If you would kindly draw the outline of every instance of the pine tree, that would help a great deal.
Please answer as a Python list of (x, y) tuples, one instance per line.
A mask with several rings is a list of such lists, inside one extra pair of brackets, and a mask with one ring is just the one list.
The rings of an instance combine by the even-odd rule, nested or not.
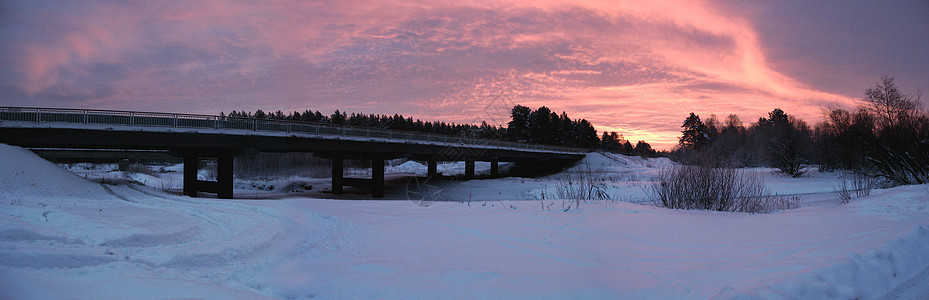
[(512, 141), (529, 141), (529, 118), (532, 110), (528, 107), (520, 105), (515, 105), (511, 111), (511, 120), (508, 124), (507, 131), (507, 138)]
[(691, 112), (689, 117), (684, 122), (682, 126), (684, 128), (682, 131), (683, 135), (680, 139), (679, 144), (683, 147), (695, 150), (699, 150), (709, 141), (709, 137), (707, 133), (707, 128), (697, 115)]
[(622, 140), (619, 152), (628, 155), (632, 155), (634, 152), (634, 148), (630, 141), (626, 140)]
[(616, 153), (622, 153), (621, 142), (619, 135), (615, 132), (604, 132), (602, 135), (601, 142), (603, 150)]
[(782, 109), (776, 108), (771, 112), (769, 112), (769, 118), (765, 119), (764, 118), (760, 119), (765, 121), (763, 122), (765, 123), (773, 125), (778, 125), (785, 124), (789, 122), (789, 117)]
[(633, 150), (635, 154), (644, 157), (654, 157), (656, 153), (656, 151), (652, 149), (652, 148), (649, 143), (648, 143), (644, 141), (638, 141)]
[(552, 118), (551, 120), (552, 113), (550, 109), (544, 106), (543, 106), (530, 114), (530, 123), (529, 121), (530, 128), (529, 132), (530, 132), (529, 138), (530, 142), (538, 144), (552, 144), (554, 141), (554, 133), (552, 129)]
[(334, 113), (332, 114), (331, 119), (331, 123), (341, 125), (345, 124), (347, 118), (347, 114), (336, 109)]
[(586, 119), (582, 119), (577, 122), (577, 124), (575, 128), (578, 139), (578, 143), (577, 146), (584, 148), (590, 149), (594, 149), (599, 145), (600, 141), (597, 136), (597, 131)]

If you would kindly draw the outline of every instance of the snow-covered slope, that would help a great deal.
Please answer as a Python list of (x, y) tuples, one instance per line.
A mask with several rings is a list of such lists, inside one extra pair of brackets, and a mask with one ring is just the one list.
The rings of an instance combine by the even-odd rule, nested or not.
[(226, 272), (249, 267), (266, 259), (258, 255), (259, 250), (267, 248), (278, 234), (279, 227), (271, 216), (254, 207), (168, 195), (146, 187), (101, 185), (86, 180), (36, 156), (27, 150), (0, 144), (0, 249), (0, 298), (30, 299), (107, 298), (248, 297), (259, 296), (247, 289), (216, 284)]
[[(52, 163), (39, 158), (33, 153), (25, 149), (0, 143), (0, 189), (4, 192), (0, 194), (6, 205), (11, 201), (31, 201), (38, 197), (99, 198), (105, 191), (98, 185), (89, 182), (73, 173), (63, 169)], [(34, 207), (34, 202), (23, 203)]]
[[(535, 180), (507, 178), (454, 183), (478, 191), (485, 197), (512, 195), (521, 201), (438, 202), (426, 208), (406, 201), (354, 201), (295, 198), (268, 201), (197, 199), (171, 195), (140, 185), (102, 185), (88, 182), (17, 147), (0, 146), (0, 298), (28, 299), (69, 298), (359, 298), (876, 298), (884, 297), (925, 298), (929, 292), (929, 196), (926, 186), (910, 186), (878, 191), (843, 206), (824, 204), (760, 215), (698, 211), (677, 211), (624, 202), (587, 203), (563, 213), (560, 200), (526, 198), (522, 191), (543, 190), (560, 176), (571, 176), (572, 172), (594, 172), (619, 179), (613, 191), (621, 194), (648, 183), (648, 174), (669, 161), (593, 155), (570, 171)], [(769, 181), (786, 192), (829, 184), (831, 174), (814, 174), (804, 180), (771, 176)], [(396, 168), (419, 173), (421, 167), (411, 163)]]

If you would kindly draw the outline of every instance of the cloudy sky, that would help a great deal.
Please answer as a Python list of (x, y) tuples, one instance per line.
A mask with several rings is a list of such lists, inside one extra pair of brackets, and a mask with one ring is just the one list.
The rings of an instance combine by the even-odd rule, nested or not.
[(512, 105), (542, 106), (592, 121), (601, 132), (616, 130), (633, 141), (643, 139), (662, 149), (677, 143), (683, 119), (692, 111), (702, 116), (737, 114), (748, 123), (777, 107), (815, 124), (823, 106), (849, 106), (883, 75), (892, 75), (907, 94), (929, 88), (929, 1), (742, 1), (557, 1), (287, 1), (15, 1), (0, 1), (0, 105), (159, 111), (215, 114), (236, 110), (334, 110), (386, 114), (398, 113), (427, 120), (505, 123)]

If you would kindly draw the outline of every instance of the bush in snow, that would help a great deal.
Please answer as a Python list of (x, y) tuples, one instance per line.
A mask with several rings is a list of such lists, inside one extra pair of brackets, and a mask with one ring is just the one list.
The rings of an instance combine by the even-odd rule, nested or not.
[(591, 169), (589, 164), (585, 164), (583, 168), (569, 174), (562, 178), (556, 185), (556, 194), (558, 198), (568, 200), (575, 205), (575, 209), (579, 208), (580, 203), (586, 201), (593, 201), (610, 200), (610, 196), (606, 190), (607, 188), (604, 179)]
[(729, 168), (715, 168), (699, 166), (678, 165), (664, 168), (660, 171), (649, 192), (652, 201), (658, 206), (675, 209), (699, 209), (721, 211), (746, 212), (752, 213), (794, 208), (799, 206), (801, 200), (797, 197), (783, 197), (769, 195), (763, 180), (757, 177), (752, 173), (742, 170)]
[(135, 173), (144, 174), (152, 176), (157, 176), (155, 171), (143, 164), (139, 163), (133, 163), (128, 165), (126, 172), (131, 173)]
[(849, 175), (843, 176), (840, 185), (836, 187), (834, 192), (837, 200), (841, 205), (849, 202), (853, 198), (868, 196), (877, 185), (877, 181), (872, 177), (856, 172)]

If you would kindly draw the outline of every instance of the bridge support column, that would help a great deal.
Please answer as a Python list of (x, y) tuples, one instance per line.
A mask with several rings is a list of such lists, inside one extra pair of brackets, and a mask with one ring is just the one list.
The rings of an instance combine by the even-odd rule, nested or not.
[(475, 177), (475, 161), (473, 160), (466, 160), (465, 163), (465, 176), (468, 180)]
[(437, 175), (437, 162), (435, 159), (431, 159), (427, 161), (427, 167), (428, 171), (427, 172), (427, 177), (433, 177)]
[(344, 183), (343, 176), (343, 166), (344, 158), (336, 157), (332, 159), (331, 163), (332, 167), (332, 187), (331, 189), (332, 193), (339, 194), (343, 193), (343, 187)]
[(380, 198), (384, 196), (385, 184), (385, 160), (382, 158), (371, 158), (371, 178), (362, 178), (344, 177), (344, 157), (333, 157), (331, 161), (332, 165), (332, 193), (337, 194), (344, 193), (344, 186), (348, 186), (365, 187), (370, 188), (372, 197)]
[(490, 173), (491, 177), (495, 177), (499, 176), (499, 161), (496, 160), (492, 160), (490, 163)]
[(216, 193), (218, 198), (225, 199), (233, 199), (233, 179), (234, 175), (233, 168), (233, 157), (230, 155), (222, 155), (217, 160), (217, 181), (218, 185)]
[(118, 170), (121, 171), (128, 171), (130, 164), (130, 160), (128, 159), (120, 159), (118, 163)]
[(372, 197), (379, 198), (384, 197), (385, 177), (384, 178), (385, 168), (385, 160), (380, 158), (376, 158), (372, 160)]
[[(188, 153), (184, 155), (183, 178), (183, 194), (192, 197), (198, 197), (199, 192), (207, 192), (216, 193), (217, 198), (226, 199), (231, 199), (234, 197), (233, 188), (233, 182), (234, 172), (233, 163), (234, 159), (232, 154), (225, 153), (215, 154), (204, 154)], [(198, 171), (201, 157), (215, 157), (217, 164), (217, 176), (216, 181), (204, 181), (198, 180)]]
[(183, 169), (183, 194), (187, 196), (194, 197), (198, 197), (197, 180), (198, 182), (197, 176), (198, 170), (199, 160), (196, 155), (191, 154), (187, 154), (184, 156)]

